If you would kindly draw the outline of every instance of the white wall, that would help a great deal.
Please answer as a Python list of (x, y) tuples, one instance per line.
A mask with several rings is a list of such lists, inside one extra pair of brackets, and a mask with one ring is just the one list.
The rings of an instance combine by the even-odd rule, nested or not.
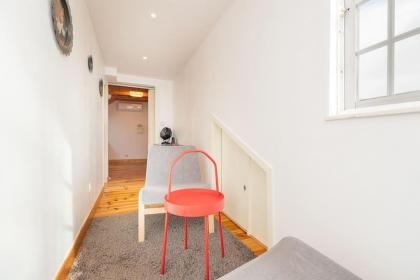
[(215, 114), (232, 130), (273, 167), (275, 236), (277, 241), (288, 234), (302, 239), (364, 279), (420, 279), (420, 174), (419, 170), (420, 148), (420, 118), (418, 114), (336, 121), (325, 121), (328, 111), (329, 69), (329, 1), (281, 0), (236, 0), (222, 17), (211, 33), (176, 79), (174, 97), (178, 104), (188, 104), (189, 114), (188, 119), (177, 108), (174, 112), (174, 121), (178, 130), (189, 131), (185, 139), (191, 138), (193, 143), (204, 149), (210, 149), (211, 114)]
[[(147, 102), (141, 103), (144, 109), (140, 112), (122, 111), (117, 109), (118, 101), (109, 105), (109, 159), (113, 160), (130, 159), (146, 159), (148, 152), (148, 106)], [(137, 126), (142, 125), (143, 127), (142, 132), (139, 132)]]
[[(0, 267), (3, 279), (52, 279), (68, 252), (75, 236), (92, 207), (103, 184), (103, 109), (107, 104), (106, 98), (100, 98), (98, 92), (98, 82), (103, 72), (102, 56), (95, 39), (88, 11), (83, 0), (70, 0), (74, 29), (74, 46), (70, 57), (63, 56), (57, 48), (51, 26), (49, 1), (10, 1), (0, 1), (0, 61), (1, 97), (0, 122), (2, 129), (0, 140), (0, 184), (2, 199), (0, 206), (2, 216), (0, 236)], [(94, 73), (88, 73), (87, 58), (90, 53), (94, 56)]]
[(192, 119), (191, 114), (192, 109), (190, 106), (190, 102), (188, 94), (189, 93), (188, 88), (186, 69), (184, 69), (183, 72), (179, 73), (174, 83), (174, 93), (176, 93), (173, 99), (173, 113), (174, 111), (173, 123), (174, 133), (178, 143), (181, 144), (191, 144), (191, 131), (190, 127)]

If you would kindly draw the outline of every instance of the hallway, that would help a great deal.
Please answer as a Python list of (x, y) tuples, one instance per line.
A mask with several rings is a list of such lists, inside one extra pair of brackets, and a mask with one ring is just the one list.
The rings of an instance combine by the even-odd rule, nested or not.
[[(315, 279), (310, 270), (303, 278), (300, 267), (314, 267), (318, 271), (329, 272), (315, 256), (324, 256), (360, 279), (420, 280), (420, 171), (420, 0), (322, 0), (318, 1), (240, 0), (70, 0), (22, 1), (2, 0), (0, 4), (0, 75), (2, 82), (0, 120), (2, 125), (1, 154), (6, 159), (0, 167), (0, 185), (4, 199), (2, 203), (1, 264), (2, 278), (16, 280), (69, 279), (69, 270), (80, 264), (73, 279), (148, 279), (203, 279), (207, 273), (201, 267), (209, 255), (211, 279), (229, 280), (231, 268), (246, 276), (232, 279), (263, 279), (262, 273), (276, 279), (295, 280), (281, 274), (289, 268), (305, 280)], [(200, 216), (222, 213), (215, 226), (220, 232), (206, 237), (206, 218), (193, 220), (189, 229), (177, 215), (166, 232), (166, 210), (163, 204), (167, 200), (169, 166), (179, 154), (172, 153), (153, 158), (149, 151), (166, 145), (173, 151), (180, 147), (204, 151), (217, 163), (217, 176), (208, 165), (187, 163), (173, 182), (175, 187), (216, 189), (216, 176), (222, 196), (199, 199), (180, 191), (175, 199), (184, 211), (175, 214), (195, 218), (195, 209), (213, 209)], [(311, 252), (310, 265), (290, 265), (269, 259), (278, 253), (293, 259), (297, 249), (309, 247)], [(168, 276), (160, 277), (159, 269), (165, 232), (169, 234)], [(221, 223), (226, 234), (226, 260), (218, 259)], [(182, 241), (187, 231), (195, 247), (183, 254)]]

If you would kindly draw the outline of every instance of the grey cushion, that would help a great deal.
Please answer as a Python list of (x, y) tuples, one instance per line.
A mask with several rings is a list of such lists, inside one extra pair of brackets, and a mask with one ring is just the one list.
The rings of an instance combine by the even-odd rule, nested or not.
[(242, 280), (247, 279), (270, 280), (274, 279), (283, 280), (361, 280), (355, 275), (301, 241), (292, 237), (286, 237), (267, 252), (261, 256), (242, 266), (219, 279), (224, 280)]
[[(153, 145), (149, 152), (147, 164), (145, 185), (140, 193), (142, 202), (145, 204), (158, 204), (163, 202), (168, 189), (168, 177), (170, 165), (178, 155), (187, 150), (194, 150), (195, 146), (165, 146)], [(173, 190), (187, 188), (210, 188), (210, 186), (204, 182), (201, 177), (201, 173), (199, 161), (197, 154), (189, 154), (182, 158), (177, 164), (173, 173)]]

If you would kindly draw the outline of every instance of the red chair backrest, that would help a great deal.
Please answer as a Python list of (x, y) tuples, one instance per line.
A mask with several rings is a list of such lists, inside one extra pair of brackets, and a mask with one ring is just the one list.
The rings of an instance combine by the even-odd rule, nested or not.
[(216, 161), (206, 152), (203, 150), (187, 150), (180, 154), (172, 163), (170, 167), (168, 182), (168, 196), (169, 198), (172, 188), (172, 180), (173, 170), (175, 167), (178, 161), (179, 161), (185, 156), (189, 154), (200, 153), (204, 155), (207, 158), (213, 163), (215, 176), (216, 190), (218, 192), (220, 192), (219, 189), (218, 174)]

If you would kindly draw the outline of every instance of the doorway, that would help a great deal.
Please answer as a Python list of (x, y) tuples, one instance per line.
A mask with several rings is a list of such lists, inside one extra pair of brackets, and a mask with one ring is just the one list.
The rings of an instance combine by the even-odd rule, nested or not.
[(150, 121), (150, 115), (154, 116), (154, 103), (149, 100), (153, 89), (120, 85), (108, 85), (108, 153), (109, 179), (117, 179), (124, 176), (129, 176), (133, 177), (140, 176), (146, 164), (149, 144), (150, 124), (154, 125)]

